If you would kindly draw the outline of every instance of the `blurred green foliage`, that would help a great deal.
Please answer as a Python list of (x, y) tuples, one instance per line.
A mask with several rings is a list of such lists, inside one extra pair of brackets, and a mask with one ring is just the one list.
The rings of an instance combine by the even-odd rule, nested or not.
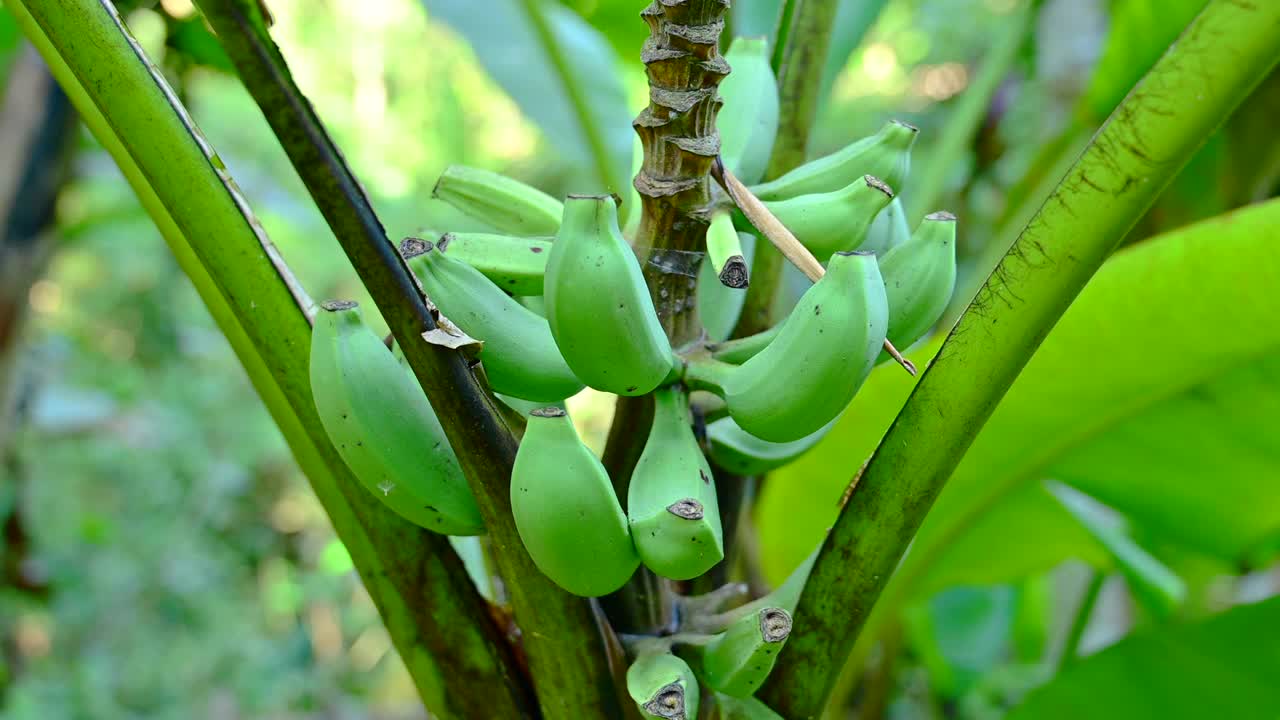
[[(47, 277), (34, 286), (23, 367), (23, 424), (1, 469), (0, 516), (16, 507), (31, 533), (30, 569), (49, 583), (48, 597), (0, 586), (0, 706), (6, 718), (423, 717), (420, 706), (350, 562), (227, 346), (106, 155), (85, 139), (74, 180), (59, 203), (60, 248)], [(1134, 250), (1167, 271), (1150, 277), (1136, 260), (1111, 266), (1073, 309), (1013, 390), (927, 524), (920, 541), (935, 555), (889, 596), (898, 621), (882, 625), (903, 651), (879, 660), (888, 717), (998, 717), (1051, 675), (1080, 591), (1080, 563), (1115, 570), (1117, 554), (1057, 502), (1040, 480), (1049, 475), (1109, 505), (1130, 539), (1171, 567), (1194, 589), (1193, 618), (1242, 597), (1221, 579), (1272, 562), (1280, 529), (1273, 501), (1278, 451), (1267, 431), (1276, 414), (1273, 349), (1275, 298), (1250, 298), (1250, 314), (1224, 318), (1166, 312), (1188, 290), (1225, 304), (1276, 238), (1256, 237), (1208, 274), (1187, 256), (1206, 257), (1211, 247), (1161, 246)], [(270, 0), (274, 38), (367, 189), (392, 238), (423, 231), (480, 228), (429, 196), (436, 177), (451, 162), (499, 170), (560, 195), (599, 181), (590, 146), (571, 147), (574, 117), (547, 87), (566, 80), (540, 62), (526, 93), (515, 88), (523, 77), (467, 42), (483, 30), (464, 3), (400, 0), (360, 3)], [(1204, 1), (1048, 0), (966, 153), (944, 182), (945, 203), (963, 218), (961, 246), (972, 278), (985, 274), (1081, 132), (1088, 136)], [(810, 142), (812, 155), (836, 149), (896, 116), (923, 128), (918, 155), (926, 156), (987, 47), (990, 29), (1016, 7), (1016, 0), (844, 0), (829, 62), (829, 91)], [(127, 15), (142, 45), (167, 73), (301, 281), (315, 297), (366, 297), (258, 111), (186, 0), (163, 0)], [(1275, 600), (1169, 634), (1121, 589), (1101, 601), (1085, 651), (1114, 642), (1133, 624), (1147, 632), (1068, 670), (1061, 685), (1031, 695), (1023, 717), (1052, 717), (1053, 697), (1086, 689), (1124, 708), (1136, 683), (1176, 689), (1159, 670), (1171, 656), (1175, 674), (1205, 672), (1197, 654), (1245, 646), (1237, 667), (1276, 661), (1250, 641), (1250, 628), (1277, 623)], [(760, 517), (762, 565), (775, 581), (810, 551), (836, 513), (836, 499), (911, 390), (908, 376), (882, 367), (820, 448), (766, 483)], [(1135, 241), (1275, 194), (1280, 146), (1271, 142), (1280, 84), (1273, 78), (1208, 145), (1134, 234)], [(574, 34), (594, 52), (592, 96), (625, 124), (643, 102), (641, 1), (565, 0)], [(571, 402), (589, 443), (601, 448), (612, 408), (606, 397), (586, 392)], [(737, 32), (769, 34), (778, 0), (739, 0), (730, 26)], [(630, 128), (611, 122), (608, 165), (629, 168)], [(1279, 702), (1248, 680), (1220, 685), (1233, 701)], [(19, 39), (10, 19), (0, 10), (0, 73)], [(1275, 593), (1276, 580), (1260, 574), (1261, 597)], [(936, 340), (914, 351), (919, 363), (936, 352)]]

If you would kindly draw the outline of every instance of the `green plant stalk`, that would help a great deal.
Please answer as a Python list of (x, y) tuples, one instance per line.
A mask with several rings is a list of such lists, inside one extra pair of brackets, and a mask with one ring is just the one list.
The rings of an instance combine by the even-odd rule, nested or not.
[(480, 507), (492, 544), (494, 557), (510, 595), (516, 619), (521, 628), (531, 676), (543, 714), (548, 718), (609, 716), (619, 709), (601, 633), (589, 601), (566, 593), (538, 570), (520, 541), (510, 508), (509, 479), (517, 444), (484, 383), (471, 372), (469, 361), (461, 352), (425, 341), (423, 334), (436, 329), (436, 311), (416, 283), (382, 227), (363, 192), (311, 106), (295, 84), (284, 59), (267, 32), (257, 0), (201, 0), (199, 6), (312, 196), (379, 308), (441, 422)]
[[(8, 0), (26, 36), (36, 45), (88, 126), (113, 156), (236, 352), (347, 547), (421, 695), (434, 714), (461, 719), (498, 708), (517, 714), (533, 707), (510, 646), (486, 613), (461, 563), (444, 538), (414, 527), (386, 511), (351, 478), (328, 440), (314, 410), (307, 379), (310, 302), (298, 288), (217, 159), (108, 4), (91, 0)], [(449, 687), (444, 682), (460, 674), (482, 685)]]
[(1004, 22), (985, 56), (975, 77), (959, 98), (936, 142), (928, 148), (904, 198), (909, 210), (908, 218), (916, 218), (934, 210), (952, 170), (965, 154), (986, 115), (992, 99), (1016, 59), (1034, 17), (1033, 3), (1024, 1)]
[[(878, 598), (939, 491), (996, 405), (1046, 334), (1103, 261), (1212, 131), (1219, 126), (1280, 58), (1280, 4), (1213, 0), (1116, 110), (987, 281), (944, 344), (861, 475), (819, 555), (796, 614), (796, 628), (763, 692), (763, 698), (786, 717), (807, 718), (820, 714), (838, 674)], [(912, 573), (910, 557), (901, 572)]]
[[(773, 179), (798, 166), (805, 160), (809, 135), (817, 111), (823, 70), (825, 66), (838, 4), (837, 0), (788, 0), (781, 12), (774, 64), (778, 79), (780, 109), (779, 127), (765, 179)], [(772, 308), (779, 286), (784, 259), (780, 252), (765, 243), (757, 247), (750, 274), (751, 282), (733, 337), (745, 337), (768, 329), (772, 324)]]
[(1077, 660), (1080, 644), (1088, 625), (1106, 579), (1106, 572), (1091, 567), (1089, 580), (1072, 620), (1058, 666), (1060, 671), (1072, 664)]
[[(607, 192), (624, 193), (625, 179), (614, 175), (611, 167), (609, 150), (601, 128), (592, 120), (589, 111), (589, 99), (570, 70), (570, 63), (556, 38), (546, 14), (546, 5), (540, 0), (521, 0), (521, 6), (540, 42), (547, 50), (549, 59), (559, 76), (564, 79), (566, 94), (571, 105), (580, 130), (586, 138), (599, 180)], [(627, 212), (638, 212), (639, 208), (627, 208)], [(625, 221), (625, 216), (620, 216), (620, 222)]]

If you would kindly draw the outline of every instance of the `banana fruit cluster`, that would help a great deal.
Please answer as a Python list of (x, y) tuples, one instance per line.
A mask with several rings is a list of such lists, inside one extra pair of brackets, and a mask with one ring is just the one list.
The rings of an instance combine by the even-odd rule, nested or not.
[[(758, 335), (729, 339), (750, 288), (751, 258), (767, 249), (756, 217), (726, 201), (707, 208), (706, 259), (696, 280), (696, 307), (706, 330), (693, 346), (673, 348), (661, 323), (636, 253), (627, 240), (639, 214), (632, 212), (624, 233), (616, 195), (570, 195), (561, 201), (515, 179), (458, 165), (443, 173), (433, 195), (485, 226), (484, 232), (437, 232), (403, 241), (399, 252), (443, 318), (479, 343), (478, 365), (489, 388), (526, 423), (510, 479), (511, 508), (522, 543), (538, 569), (569, 593), (592, 598), (618, 591), (641, 565), (675, 582), (699, 577), (726, 558), (714, 469), (736, 475), (760, 475), (787, 464), (821, 441), (845, 411), (874, 366), (889, 359), (882, 347), (907, 348), (933, 329), (950, 301), (956, 282), (956, 217), (934, 212), (912, 226), (897, 192), (907, 180), (917, 129), (893, 120), (872, 135), (761, 184), (779, 123), (777, 87), (764, 40), (739, 38), (725, 55), (734, 71), (719, 88), (725, 105), (719, 116), (721, 163), (760, 202), (735, 201), (766, 215), (808, 250), (812, 284), (795, 295), (784, 320)], [(461, 537), (485, 532), (476, 502), (429, 402), (405, 367), (365, 322), (354, 302), (325, 302), (315, 321), (311, 349), (310, 385), (324, 429), (358, 481), (391, 511), (428, 530)], [(733, 616), (693, 642), (649, 645), (627, 672), (627, 689), (645, 718), (694, 718), (704, 698), (726, 717), (774, 717), (752, 694), (762, 685), (791, 629), (791, 615), (808, 569), (775, 592), (727, 614)], [(642, 451), (627, 482), (617, 482), (579, 436), (563, 402), (587, 387), (621, 396), (652, 396), (654, 413)], [(718, 396), (716, 415), (695, 415), (689, 394), (698, 390)]]

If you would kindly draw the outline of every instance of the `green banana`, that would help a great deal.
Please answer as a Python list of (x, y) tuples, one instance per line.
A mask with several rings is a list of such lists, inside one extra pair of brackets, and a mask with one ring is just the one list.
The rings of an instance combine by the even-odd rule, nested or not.
[(565, 590), (576, 595), (594, 597), (611, 593), (626, 583), (641, 562), (633, 546), (627, 519), (617, 499), (608, 473), (593, 453), (581, 441), (565, 410), (555, 407), (532, 410), (516, 456), (511, 478), (511, 508), (522, 542), (539, 570)]
[(782, 328), (783, 324), (779, 323), (759, 333), (742, 338), (734, 339), (713, 344), (709, 348), (714, 359), (731, 364), (742, 364), (763, 350), (775, 339)]
[(695, 653), (699, 658), (702, 680), (712, 689), (731, 696), (740, 697), (750, 696), (764, 683), (792, 629), (792, 618), (788, 611), (779, 607), (768, 607), (739, 618), (709, 643), (695, 649)]
[(667, 386), (654, 392), (654, 418), (644, 449), (632, 473), (628, 493), (627, 507), (635, 546), (645, 566), (661, 576), (676, 580), (690, 579), (702, 574), (724, 558), (723, 537), (715, 486), (710, 469), (692, 430), (686, 392), (678, 386)]
[(617, 226), (617, 205), (611, 196), (570, 196), (564, 204), (564, 221), (550, 252), (544, 284), (547, 316), (553, 336), (570, 369), (591, 388), (631, 397), (649, 393), (669, 375), (673, 363), (670, 343), (658, 319), (638, 261)]
[(550, 330), (548, 322), (505, 293), (475, 269), (441, 251), (428, 242), (409, 237), (400, 246), (401, 253), (426, 292), (448, 319), (469, 335), (484, 342), (479, 356), (494, 391), (523, 399), (544, 402), (555, 402), (571, 396), (583, 389), (583, 385), (562, 358)]
[(675, 655), (665, 652), (642, 652), (629, 667), (626, 676), (627, 689), (643, 717), (664, 720), (693, 720), (698, 717), (699, 697), (699, 686), (692, 670), (685, 661)]
[(509, 294), (517, 296), (541, 296), (543, 292), (543, 277), (553, 238), (531, 238), (485, 233), (450, 233), (427, 235), (423, 240), (434, 244), (437, 249), (474, 268)]
[(768, 41), (765, 37), (735, 37), (724, 56), (732, 71), (719, 85), (719, 92), (724, 102), (717, 116), (717, 127), (721, 142), (721, 155), (724, 165), (745, 184), (755, 183), (763, 176), (771, 155), (779, 121), (779, 99), (776, 81), (770, 61)]
[(762, 200), (781, 200), (809, 194), (832, 192), (848, 185), (861, 176), (868, 174), (879, 178), (893, 188), (901, 188), (908, 174), (910, 163), (910, 151), (919, 131), (911, 125), (897, 121), (889, 121), (876, 134), (854, 142), (833, 154), (808, 162), (772, 181), (751, 188), (752, 193)]
[(339, 454), (362, 485), (396, 513), (424, 528), (447, 535), (476, 535), (485, 532), (480, 512), (455, 456), (425, 395), (380, 339), (363, 321), (356, 302), (335, 301), (323, 303), (315, 319), (310, 351), (310, 381), (317, 414)]
[(686, 362), (685, 378), (692, 388), (713, 391), (725, 400), (731, 417), (746, 431), (761, 439), (781, 444), (801, 439), (830, 422), (847, 406), (873, 366), (886, 336), (888, 311), (885, 290), (874, 255), (866, 252), (835, 253), (824, 276), (806, 292), (783, 323), (774, 342), (739, 366), (701, 358)]
[(926, 216), (906, 243), (890, 250), (879, 260), (889, 305), (888, 324), (888, 337), (896, 347), (905, 350), (932, 328), (949, 304), (956, 282), (956, 216), (943, 210)]
[(754, 697), (739, 698), (717, 692), (713, 694), (715, 708), (711, 716), (711, 720), (785, 720), (760, 700)]
[(731, 215), (727, 210), (714, 212), (706, 234), (707, 257), (720, 282), (728, 287), (738, 289), (747, 287), (749, 282), (748, 269), (741, 244), (739, 234), (734, 227)]
[[(696, 299), (699, 317), (702, 322), (708, 338), (713, 341), (722, 341), (729, 337), (739, 318), (746, 296), (746, 288), (735, 288), (725, 285), (717, 275), (716, 269), (713, 263), (703, 262), (699, 270), (696, 292)], [(738, 243), (745, 268), (749, 267), (754, 258), (755, 236), (749, 233), (738, 233)]]
[(873, 220), (893, 200), (893, 192), (889, 186), (874, 176), (865, 175), (841, 189), (831, 192), (803, 195), (783, 200), (763, 202), (769, 210), (819, 261), (825, 262), (834, 252), (861, 249)]
[(788, 464), (810, 449), (820, 441), (836, 423), (834, 419), (811, 434), (794, 441), (783, 443), (774, 443), (759, 439), (744, 430), (730, 417), (723, 417), (707, 425), (707, 438), (709, 442), (709, 456), (716, 465), (736, 475), (745, 476), (755, 476), (762, 475)]
[(557, 233), (562, 213), (561, 203), (546, 193), (519, 181), (494, 172), (460, 165), (451, 165), (443, 172), (433, 190), (432, 196), (446, 202), (470, 217), (488, 224), (500, 233), (522, 236), (548, 236)]
[(911, 234), (901, 196), (896, 196), (883, 211), (877, 214), (867, 232), (866, 239), (859, 249), (873, 252), (881, 259), (886, 252), (906, 242)]

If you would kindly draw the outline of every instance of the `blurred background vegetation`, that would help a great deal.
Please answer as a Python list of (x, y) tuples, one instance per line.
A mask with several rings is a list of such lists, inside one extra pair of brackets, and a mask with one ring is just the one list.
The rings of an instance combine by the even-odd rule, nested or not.
[[(19, 338), (0, 338), (0, 365), (16, 402), (7, 437), (0, 432), (0, 714), (7, 718), (413, 718), (425, 715), (349, 560), (231, 351), (108, 156), (81, 130), (74, 131), (70, 171), (57, 193), (47, 267), (13, 303), (28, 317)], [(963, 217), (961, 255), (971, 291), (1075, 152), (1203, 2), (1194, 0), (1048, 0), (1024, 23), (1021, 0), (891, 0), (843, 3), (826, 82), (830, 88), (811, 138), (811, 154), (823, 154), (873, 132), (890, 116), (922, 127), (913, 176), (938, 179), (927, 192)], [(435, 179), (448, 164), (465, 163), (511, 174), (558, 195), (578, 189), (591, 172), (537, 108), (510, 96), (467, 41), (467, 23), (438, 20), (484, 13), (459, 2), (269, 0), (277, 42), (366, 187), (393, 238), (427, 229), (468, 229), (469, 221), (429, 198)], [(1083, 562), (1071, 561), (1012, 583), (972, 584), (961, 574), (951, 588), (914, 608), (881, 653), (899, 659), (877, 704), (891, 717), (995, 717), (1055, 666), (1059, 639), (1092, 576)], [(362, 297), (364, 291), (257, 110), (187, 0), (122, 5), (129, 27), (171, 80), (305, 286), (315, 297)], [(1208, 144), (1129, 239), (1137, 240), (1276, 194), (1280, 148), (1271, 138), (1280, 109), (1280, 83), (1273, 76)], [(644, 106), (646, 89), (638, 55), (648, 29), (639, 19), (640, 1), (565, 0), (580, 19), (574, 33), (600, 46), (631, 112)], [(1146, 617), (1117, 577), (1100, 586), (1099, 614), (1082, 640), (1086, 653), (1107, 646)], [(767, 528), (760, 551), (765, 571), (775, 582), (813, 545), (825, 521), (801, 512), (802, 527)], [(1276, 594), (1277, 576), (1262, 564), (1224, 590), (1221, 565), (1187, 557), (1176, 568), (1210, 595), (1259, 598)], [(571, 401), (590, 443), (601, 446), (613, 404), (589, 391)], [(732, 33), (768, 34), (778, 2), (735, 0)], [(791, 482), (823, 469), (846, 477), (863, 450), (828, 443)], [(0, 9), (0, 88), (26, 60), (13, 20)], [(937, 161), (943, 129), (965, 112), (974, 130)], [(984, 57), (1002, 35), (1014, 35), (1016, 51), (984, 76)], [(975, 82), (991, 85), (966, 104)]]

